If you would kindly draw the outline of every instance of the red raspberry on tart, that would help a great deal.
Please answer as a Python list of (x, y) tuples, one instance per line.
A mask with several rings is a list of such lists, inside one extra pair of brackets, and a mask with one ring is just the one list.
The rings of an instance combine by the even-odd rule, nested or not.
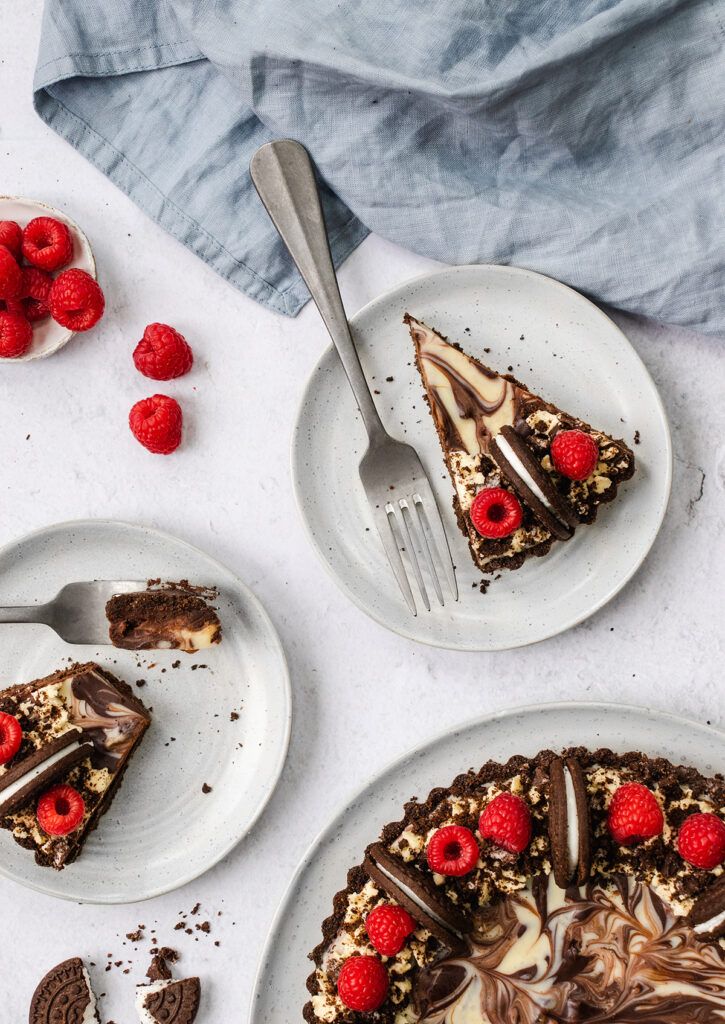
[(411, 915), (403, 907), (391, 904), (384, 904), (373, 908), (367, 917), (365, 925), (368, 936), (375, 950), (382, 955), (388, 957), (397, 955), (403, 947), (408, 936), (414, 932), (416, 925)]
[(0, 245), (0, 299), (7, 300), (18, 298), (22, 289), (22, 271), (11, 251), (6, 246)]
[(703, 870), (712, 870), (725, 862), (725, 822), (714, 813), (694, 813), (687, 818), (680, 829), (677, 843), (679, 852), (682, 858), (694, 866)]
[(67, 265), (73, 257), (73, 242), (68, 226), (53, 217), (41, 216), (30, 221), (22, 231), (22, 254), (28, 263), (47, 271), (55, 271)]
[(516, 496), (512, 492), (500, 487), (484, 488), (478, 492), (471, 505), (470, 512), (471, 519), (475, 528), (482, 536), (492, 539), (502, 538), (508, 536), (521, 526), (523, 516), (521, 504)]
[(599, 457), (599, 449), (595, 440), (588, 434), (580, 430), (563, 430), (558, 432), (551, 443), (550, 452), (552, 463), (556, 471), (569, 479), (577, 481), (586, 480), (594, 471), (597, 465)]
[(0, 220), (0, 244), (6, 247), (16, 259), (20, 259), (22, 242), (22, 230), (16, 222), (9, 220)]
[(50, 789), (39, 798), (36, 814), (39, 825), (48, 835), (61, 836), (71, 833), (80, 825), (85, 813), (85, 804), (82, 796), (75, 788), (66, 784), (60, 784)]
[(429, 840), (426, 853), (428, 865), (433, 872), (447, 876), (458, 877), (468, 874), (476, 865), (479, 855), (479, 848), (474, 834), (465, 826), (451, 825), (438, 829)]
[(389, 983), (387, 971), (381, 962), (373, 956), (354, 956), (346, 960), (339, 973), (337, 984), (338, 995), (346, 1007), (359, 1013), (372, 1013), (384, 1003), (387, 996)]
[(16, 358), (23, 355), (31, 345), (33, 335), (31, 326), (27, 319), (19, 313), (6, 310), (0, 312), (0, 358)]
[(131, 409), (129, 416), (129, 426), (136, 439), (153, 454), (169, 454), (176, 450), (181, 442), (183, 417), (181, 408), (176, 400), (168, 396), (157, 394), (137, 402)]
[(656, 797), (649, 789), (640, 783), (632, 782), (620, 786), (615, 792), (610, 802), (607, 822), (609, 831), (614, 841), (623, 846), (633, 846), (660, 834), (664, 826), (664, 816)]
[(193, 353), (185, 338), (171, 326), (159, 323), (152, 323), (146, 327), (142, 338), (134, 350), (133, 357), (134, 363), (139, 372), (154, 380), (170, 380), (184, 375), (191, 369), (193, 362)]
[(0, 712), (0, 766), (8, 763), (17, 753), (20, 748), (22, 741), (22, 729), (17, 719), (13, 716), (4, 712)]
[(532, 832), (531, 814), (525, 800), (509, 792), (503, 792), (494, 797), (481, 813), (479, 821), (479, 830), (483, 838), (491, 840), (494, 844), (510, 853), (521, 853), (529, 844)]
[(65, 327), (76, 332), (86, 331), (95, 325), (103, 315), (105, 304), (104, 295), (99, 285), (91, 275), (80, 269), (74, 268), (63, 272), (53, 281), (48, 298), (48, 306), (52, 318)]

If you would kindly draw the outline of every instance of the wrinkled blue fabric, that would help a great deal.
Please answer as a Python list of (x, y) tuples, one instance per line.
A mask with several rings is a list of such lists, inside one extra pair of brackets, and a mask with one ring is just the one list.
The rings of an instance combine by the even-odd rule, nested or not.
[(609, 305), (715, 333), (725, 331), (725, 223), (725, 7), (714, 0), (356, 0), (47, 0), (35, 84), (35, 104), (40, 115), (170, 232), (241, 290), (278, 311), (294, 315), (308, 297), (251, 186), (247, 164), (258, 144), (287, 135), (307, 145), (325, 183), (324, 202), (335, 260), (342, 261), (370, 230), (444, 263), (510, 262), (550, 274)]

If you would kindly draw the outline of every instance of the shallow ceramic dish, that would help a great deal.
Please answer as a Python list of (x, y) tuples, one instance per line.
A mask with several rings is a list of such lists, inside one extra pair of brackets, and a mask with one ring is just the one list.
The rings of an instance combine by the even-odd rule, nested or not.
[[(52, 217), (66, 224), (71, 232), (73, 243), (73, 258), (69, 264), (61, 269), (80, 268), (96, 278), (95, 260), (88, 238), (71, 218), (63, 212), (36, 200), (9, 196), (0, 196), (0, 220), (13, 220), (23, 228), (34, 218), (42, 216)], [(2, 360), (2, 364), (23, 362), (52, 355), (65, 345), (75, 334), (49, 317), (33, 324), (33, 340), (29, 349), (24, 355), (17, 358)]]
[(82, 902), (119, 903), (143, 900), (177, 888), (205, 872), (229, 852), (254, 824), (276, 786), (287, 752), (291, 719), (288, 671), (279, 639), (259, 600), (230, 571), (191, 545), (155, 530), (111, 521), (81, 521), (48, 527), (4, 548), (0, 553), (0, 604), (30, 604), (50, 598), (65, 582), (98, 578), (187, 580), (219, 589), (218, 607), (224, 637), (218, 646), (190, 655), (175, 651), (130, 652), (109, 647), (69, 646), (43, 625), (0, 625), (0, 687), (41, 677), (71, 661), (95, 660), (131, 685), (145, 681), (135, 692), (153, 711), (152, 725), (130, 763), (121, 788), (78, 860), (61, 872), (36, 866), (32, 853), (17, 846), (7, 831), (0, 831), (0, 874), (51, 895)]
[(602, 703), (557, 703), (514, 709), (491, 715), (455, 729), (409, 753), (383, 771), (351, 799), (320, 834), (302, 860), (277, 913), (259, 966), (249, 1018), (250, 1024), (275, 1024), (302, 1020), (302, 1008), (308, 998), (305, 983), (312, 967), (306, 955), (320, 942), (322, 921), (331, 913), (333, 895), (345, 885), (347, 869), (361, 862), (364, 849), (378, 836), (384, 824), (401, 818), (403, 805), (414, 794), (424, 799), (433, 786), (448, 786), (456, 775), (489, 759), (504, 761), (515, 754), (532, 755), (543, 747), (561, 749), (571, 745), (583, 745), (593, 749), (604, 745), (618, 751), (641, 750), (648, 754), (694, 765), (706, 775), (725, 771), (725, 733), (688, 720), (644, 708)]
[[(367, 614), (397, 633), (421, 642), (459, 650), (495, 650), (522, 646), (562, 632), (597, 611), (622, 588), (638, 569), (655, 539), (667, 507), (671, 487), (672, 453), (668, 423), (658, 392), (643, 363), (619, 328), (596, 306), (566, 286), (534, 272), (499, 266), (450, 268), (406, 282), (372, 302), (352, 318), (353, 336), (386, 429), (418, 450), (436, 492), (457, 569), (460, 600), (411, 616), (385, 558), (358, 475), (358, 464), (366, 445), (365, 431), (337, 355), (330, 348), (319, 361), (305, 390), (292, 441), (293, 478), (297, 500), (314, 547), (342, 590)], [(483, 596), (477, 587), (480, 580), (452, 511), (452, 489), (413, 359), (413, 347), (402, 318), (406, 311), (428, 323), (500, 372), (509, 369), (532, 390), (571, 413), (634, 445), (639, 470), (593, 525), (579, 529), (571, 542), (555, 544), (549, 556), (531, 559), (518, 571), (503, 573)]]

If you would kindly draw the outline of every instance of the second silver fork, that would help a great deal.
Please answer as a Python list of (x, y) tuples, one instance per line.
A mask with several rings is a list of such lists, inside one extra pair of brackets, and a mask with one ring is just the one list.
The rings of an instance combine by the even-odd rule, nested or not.
[(414, 580), (423, 606), (430, 611), (429, 585), (442, 606), (445, 602), (441, 579), (445, 582), (452, 598), (458, 600), (457, 585), (447, 537), (429, 480), (417, 452), (409, 445), (396, 441), (385, 431), (361, 367), (341, 300), (311, 160), (303, 146), (292, 140), (280, 140), (263, 145), (254, 155), (249, 168), (258, 193), (309, 290), (337, 350), (357, 402), (370, 441), (360, 464), (360, 477), (389, 562), (411, 613), (418, 614), (410, 580)]

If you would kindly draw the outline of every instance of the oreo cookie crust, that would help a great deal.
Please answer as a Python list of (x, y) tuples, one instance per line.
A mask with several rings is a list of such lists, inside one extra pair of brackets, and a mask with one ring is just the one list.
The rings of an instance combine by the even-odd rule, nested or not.
[(697, 899), (688, 917), (688, 922), (694, 928), (695, 933), (705, 938), (715, 939), (725, 936), (725, 874), (723, 874), (706, 889)]
[(47, 973), (38, 985), (32, 998), (29, 1014), (29, 1024), (89, 1024), (93, 1021), (99, 1021), (96, 999), (91, 987), (89, 977), (81, 958), (71, 958), (59, 964)]
[[(482, 921), (512, 914), (507, 909), (534, 897), (542, 909), (546, 907), (546, 879), (554, 885), (550, 816), (552, 770), (569, 765), (573, 778), (578, 765), (584, 779), (590, 820), (590, 853), (578, 846), (591, 868), (588, 882), (579, 889), (569, 886), (567, 899), (581, 890), (583, 905), (600, 914), (602, 906), (595, 891), (601, 886), (659, 927), (666, 921), (699, 950), (710, 967), (718, 962), (725, 1010), (725, 939), (717, 949), (693, 933), (687, 917), (713, 883), (713, 874), (695, 869), (680, 858), (676, 846), (677, 831), (687, 816), (702, 809), (722, 813), (725, 808), (725, 780), (721, 777), (706, 778), (694, 769), (634, 752), (618, 754), (606, 749), (569, 748), (561, 753), (545, 750), (530, 758), (517, 755), (504, 764), (491, 762), (457, 777), (449, 787), (433, 789), (425, 801), (406, 803), (403, 818), (384, 827), (379, 843), (410, 870), (419, 872), (424, 884), (433, 885), (440, 896), (474, 921), (474, 930), (463, 938), (480, 951)], [(440, 963), (460, 963), (422, 924), (396, 957), (379, 957), (364, 929), (369, 910), (395, 899), (371, 879), (364, 864), (349, 870), (346, 888), (335, 894), (332, 915), (324, 921), (322, 942), (309, 954), (315, 966), (306, 983), (311, 996), (302, 1013), (307, 1022), (331, 1024), (414, 1024), (421, 1019), (418, 980), (432, 977)], [(665, 812), (664, 833), (636, 847), (621, 847), (613, 842), (606, 825), (609, 801), (616, 787), (635, 780), (654, 791)], [(506, 854), (477, 833), (480, 812), (497, 794), (508, 791), (527, 801), (533, 829), (528, 847), (520, 854)], [(390, 980), (387, 1000), (375, 1010), (364, 1014), (347, 1009), (337, 995), (337, 976), (346, 959), (357, 954), (382, 958)], [(436, 829), (452, 824), (465, 826), (476, 834), (481, 852), (477, 866), (465, 877), (443, 877), (431, 873), (426, 856), (427, 841)], [(459, 969), (448, 973), (444, 989), (454, 995)], [(676, 1014), (645, 1018), (680, 1022), (680, 1009)], [(552, 920), (567, 920), (557, 909)], [(601, 1021), (619, 1020), (604, 1013)], [(576, 963), (561, 969), (576, 972)], [(435, 1021), (449, 1020), (443, 1013)], [(494, 1019), (508, 1022), (505, 1014)]]

